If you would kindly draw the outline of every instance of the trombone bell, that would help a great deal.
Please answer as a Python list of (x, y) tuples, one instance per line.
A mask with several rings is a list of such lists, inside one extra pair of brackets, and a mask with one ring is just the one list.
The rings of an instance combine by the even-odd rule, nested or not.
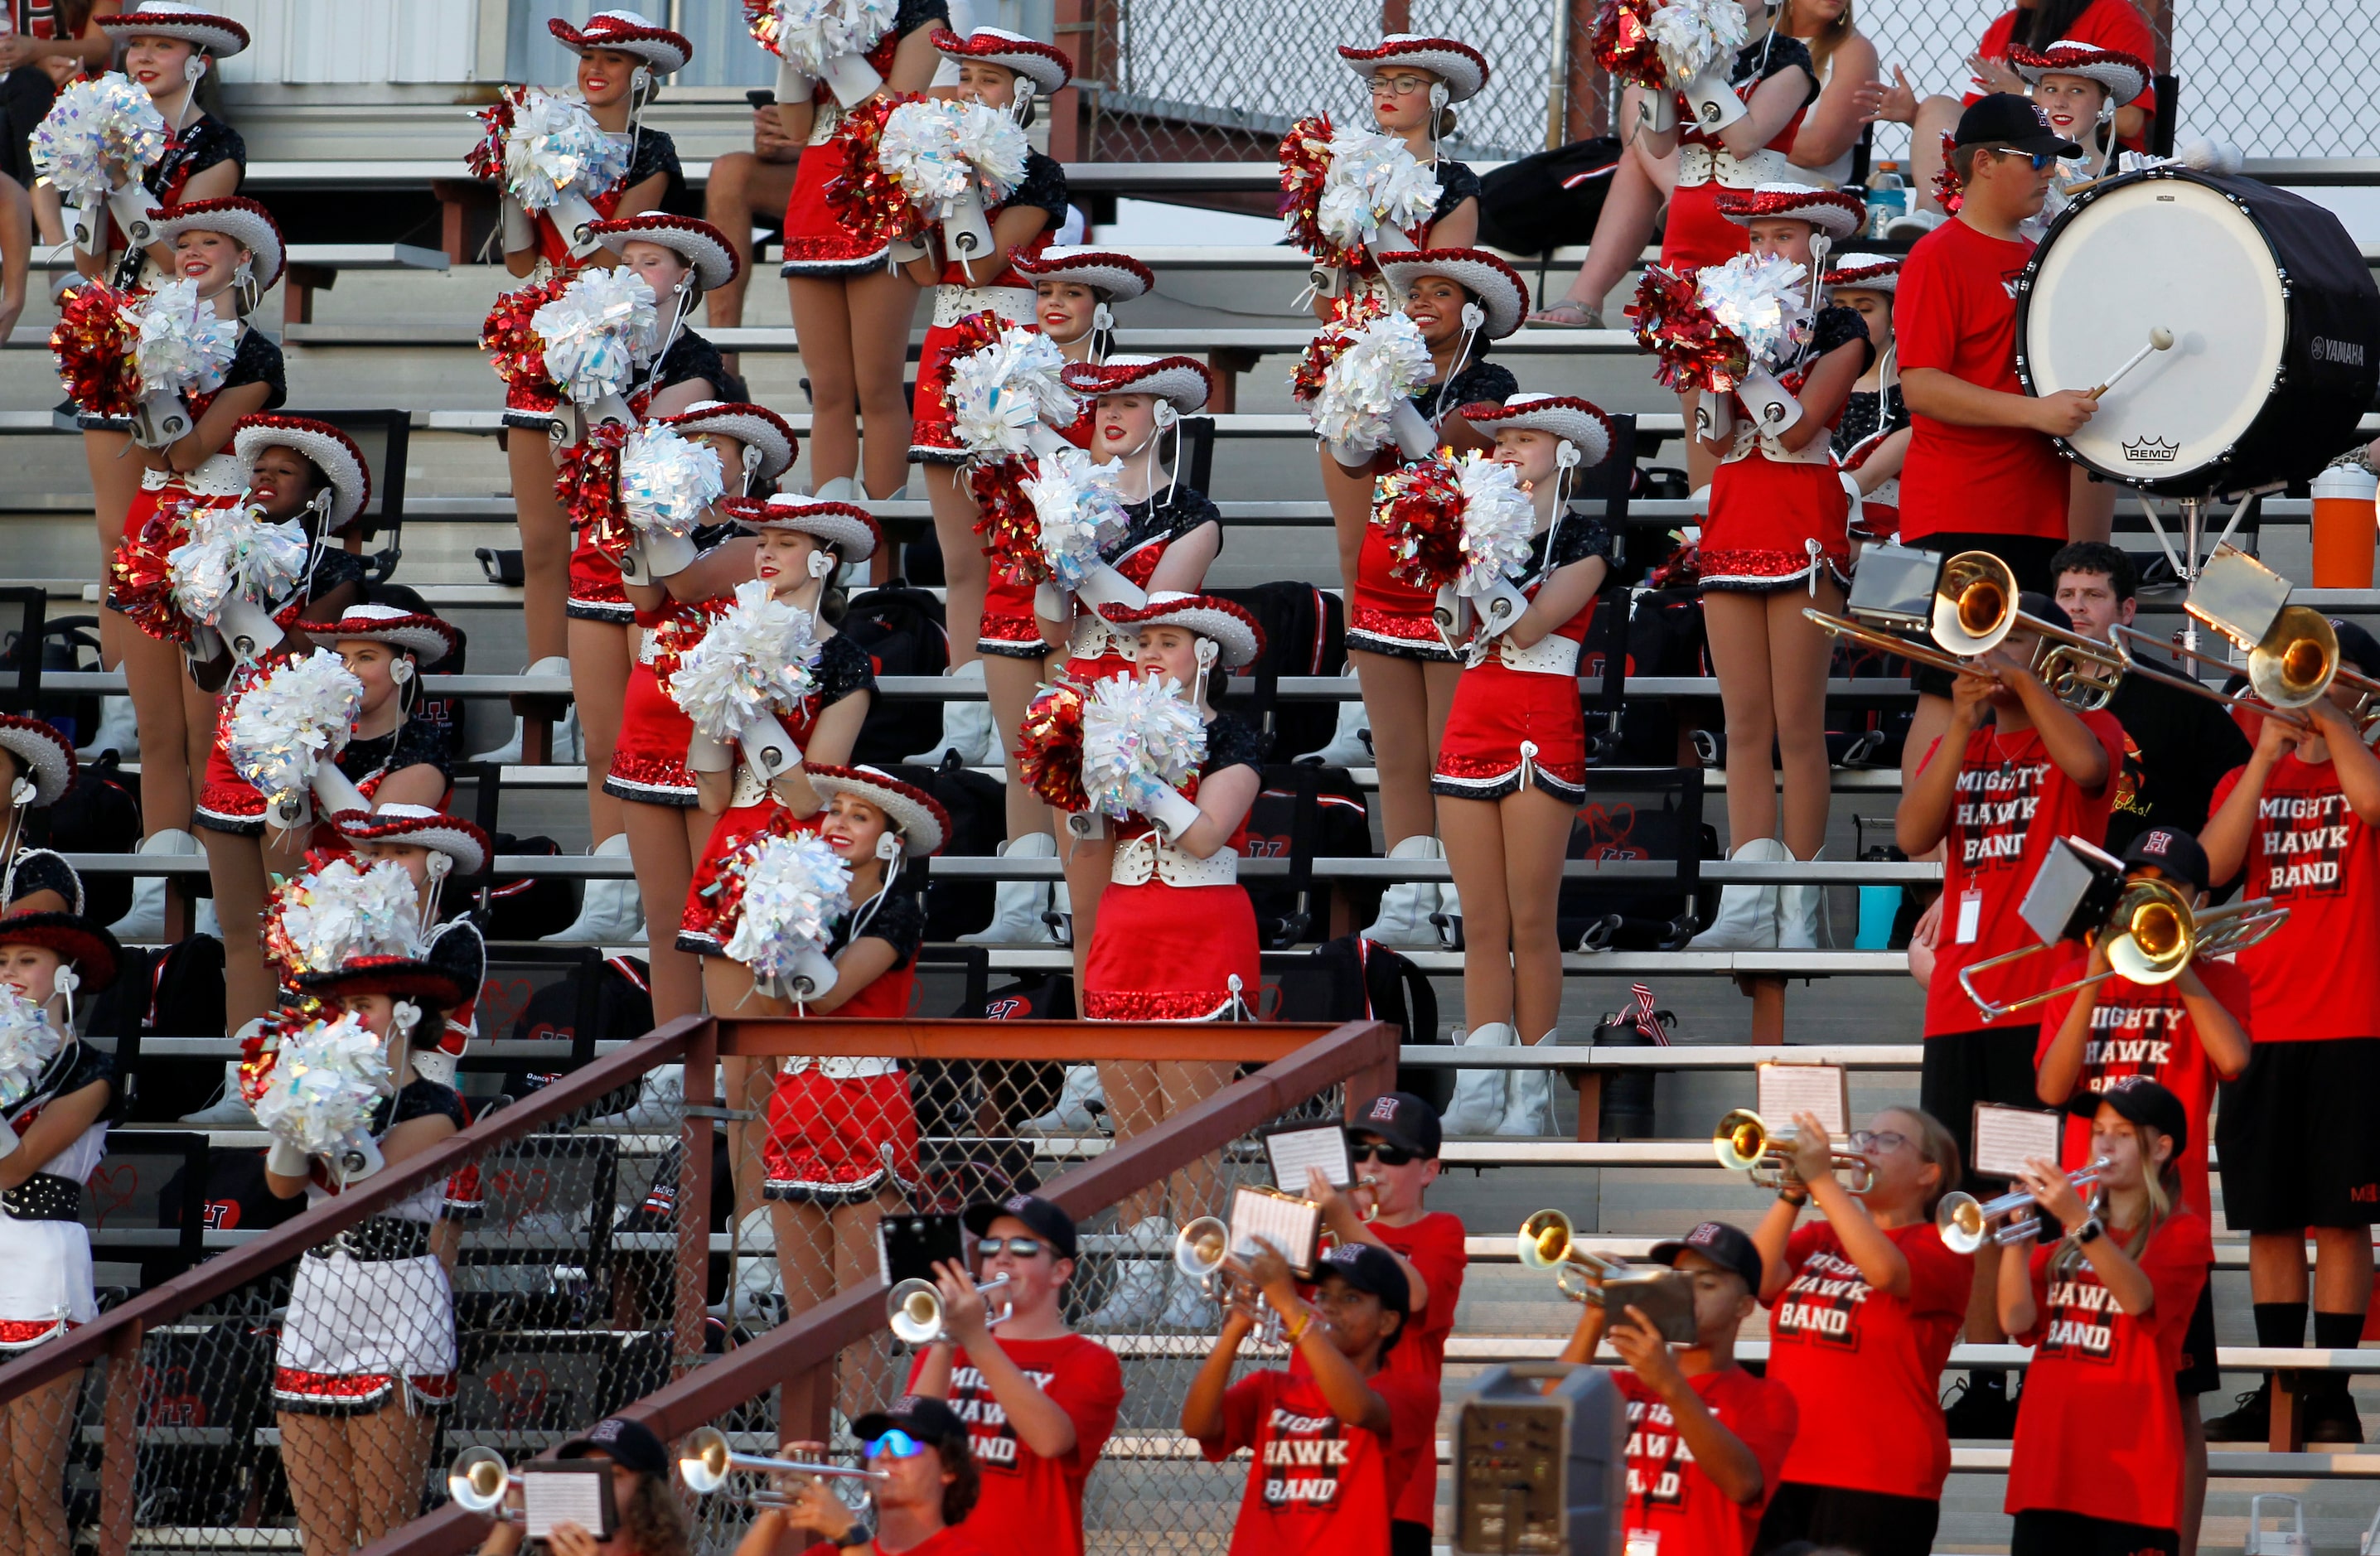
[(1944, 562), (1936, 586), (1930, 634), (1945, 649), (1962, 657), (1973, 657), (1998, 646), (2017, 625), (2017, 581), (2008, 564), (1986, 551), (1959, 553)]
[(2285, 607), (2261, 639), (2248, 650), (2246, 673), (2256, 696), (2278, 708), (2305, 707), (2325, 695), (2340, 666), (2340, 657), (2335, 631), (2320, 614), (2301, 604)]

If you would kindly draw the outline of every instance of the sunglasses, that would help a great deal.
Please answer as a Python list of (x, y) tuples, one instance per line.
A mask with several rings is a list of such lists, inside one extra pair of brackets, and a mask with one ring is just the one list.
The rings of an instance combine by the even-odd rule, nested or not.
[(872, 1441), (863, 1444), (862, 1451), (866, 1458), (874, 1459), (885, 1456), (905, 1460), (915, 1458), (924, 1452), (927, 1445), (899, 1428), (892, 1428)]
[(2029, 153), (2010, 147), (1990, 147), (1985, 149), (1994, 155), (2028, 160), (2035, 172), (2046, 169), (2058, 160), (2054, 153)]
[(1420, 1159), (1416, 1152), (1381, 1142), (1350, 1140), (1348, 1148), (1350, 1161), (1355, 1163), (1366, 1163), (1377, 1160), (1380, 1164), (1392, 1167), (1406, 1165)]
[(1019, 1236), (1008, 1238), (986, 1237), (978, 1242), (977, 1252), (980, 1258), (990, 1259), (1004, 1252), (1016, 1258), (1032, 1258), (1050, 1249), (1048, 1245), (1038, 1239)]

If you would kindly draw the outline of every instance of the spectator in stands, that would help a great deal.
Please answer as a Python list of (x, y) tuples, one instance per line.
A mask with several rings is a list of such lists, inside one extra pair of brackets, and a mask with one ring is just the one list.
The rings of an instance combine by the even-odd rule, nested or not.
[[(1827, 435), (1875, 351), (1863, 318), (1813, 286), (1815, 317), (1794, 362), (1779, 363), (1772, 403), (1752, 390), (1720, 398), (1717, 413), (1707, 395), (1696, 412), (1697, 440), (1718, 462), (1698, 553), (1704, 612), (1726, 721), (1730, 841), (1736, 858), (1815, 860), (1824, 850), (1831, 796), (1825, 694), (1834, 639), (1803, 614), (1811, 606), (1839, 615), (1850, 576), (1849, 500)], [(1861, 203), (1848, 193), (1775, 184), (1718, 196), (1719, 214), (1747, 229), (1754, 254), (1790, 261), (1817, 277), (1828, 248), (1858, 229)], [(1825, 943), (1823, 884), (1727, 886), (1716, 921), (1692, 943), (1703, 949), (1817, 949)], [(1784, 799), (1779, 804), (1772, 751), (1782, 760)]]
[[(861, 1416), (851, 1424), (868, 1466), (888, 1477), (869, 1489), (876, 1516), (872, 1531), (822, 1477), (809, 1477), (796, 1489), (791, 1507), (764, 1507), (736, 1548), (735, 1556), (987, 1556), (969, 1520), (981, 1492), (981, 1472), (970, 1451), (970, 1433), (956, 1413), (940, 1400), (912, 1395), (902, 1398), (888, 1411)], [(783, 1445), (788, 1458), (819, 1463), (829, 1450), (825, 1442), (793, 1441)], [(799, 1530), (811, 1531), (823, 1538), (802, 1550)]]
[[(2228, 1225), (2250, 1231), (2250, 1283), (2258, 1345), (2291, 1348), (2304, 1343), (2309, 1283), (2302, 1249), (2310, 1229), (2315, 1255), (2311, 1288), (2314, 1345), (2347, 1350), (2358, 1345), (2373, 1287), (2372, 1222), (2380, 1219), (2380, 1137), (2364, 1123), (2350, 1123), (2380, 1085), (2380, 980), (2364, 948), (2380, 930), (2380, 765), (2360, 736), (2352, 691), (2338, 684), (2301, 713), (2310, 729), (2277, 716), (2263, 719), (2252, 758), (2216, 787), (2213, 812), (2201, 834), (2213, 883), (2240, 882), (2244, 898), (2270, 898), (2290, 915), (2273, 934), (2233, 956), (2250, 979), (2256, 1037), (2244, 1074), (2226, 1089), (2217, 1135)], [(2362, 1441), (2360, 1421), (2343, 1374), (2325, 1374), (2302, 1399), (2308, 1441)], [(2264, 1441), (2269, 1423), (2270, 1380), (2206, 1428), (2211, 1441)], [(2380, 672), (2380, 645), (2360, 626), (2336, 623), (2342, 661), (2367, 676)]]
[[(1115, 1425), (1125, 1392), (1121, 1364), (1110, 1349), (1070, 1331), (1061, 1301), (1076, 1267), (1078, 1246), (1073, 1219), (1050, 1200), (1019, 1195), (969, 1205), (963, 1218), (975, 1257), (935, 1266), (944, 1315), (943, 1338), (920, 1349), (910, 1368), (907, 1388), (911, 1394), (949, 1402), (970, 1432), (970, 1453), (981, 1473), (981, 1493), (968, 1528), (990, 1556), (1084, 1556), (1083, 1490)], [(989, 1328), (997, 1307), (1006, 1307), (996, 1334)], [(981, 1295), (976, 1282), (1006, 1282)]]
[[(1937, 182), (1943, 166), (1941, 140), (1985, 94), (2023, 94), (2028, 82), (2010, 59), (2013, 49), (2045, 50), (2063, 42), (2123, 52), (2142, 61), (2156, 58), (2156, 43), (2138, 6), (2129, 0), (2022, 0), (1989, 24), (1974, 51), (1966, 57), (1972, 90), (1959, 99), (1936, 94), (1920, 100), (1899, 67), (1894, 67), (1895, 85), (1885, 92), (1877, 118), (1912, 127), (1911, 217), (1906, 230), (1887, 235), (1907, 237), (1943, 220)], [(2140, 150), (2156, 103), (2153, 90), (2143, 90), (2116, 109), (2115, 138), (2129, 149)]]
[(738, 260), (735, 274), (725, 285), (705, 295), (706, 322), (712, 328), (735, 328), (743, 325), (745, 298), (755, 262), (755, 225), (782, 228), (795, 184), (797, 165), (805, 149), (785, 135), (780, 112), (772, 101), (753, 109), (752, 151), (729, 152), (712, 160), (704, 190), (704, 218), (726, 236)]
[[(1391, 1514), (1424, 1455), (1434, 1457), (1438, 1389), (1424, 1373), (1389, 1369), (1385, 1359), (1402, 1336), (1411, 1307), (1406, 1279), (1395, 1258), (1367, 1243), (1335, 1246), (1318, 1262), (1313, 1297), (1306, 1300), (1281, 1252), (1262, 1242), (1246, 1259), (1227, 1258), (1233, 1296), (1217, 1343), (1190, 1385), (1180, 1423), (1209, 1462), (1220, 1462), (1245, 1447), (1254, 1454), (1230, 1549), (1233, 1556), (1267, 1556), (1284, 1551), (1382, 1551), (1391, 1550)], [(1278, 1315), (1295, 1366), (1257, 1369), (1231, 1381), (1240, 1347), (1257, 1325), (1258, 1300)]]
[(1627, 1471), (1623, 1538), (1646, 1550), (1664, 1545), (1673, 1552), (1720, 1553), (1752, 1550), (1767, 1502), (1777, 1492), (1799, 1417), (1795, 1396), (1780, 1382), (1751, 1374), (1735, 1358), (1738, 1331), (1754, 1312), (1764, 1283), (1765, 1258), (1753, 1239), (1733, 1225), (1706, 1221), (1679, 1240), (1655, 1244), (1648, 1260), (1676, 1269), (1691, 1279), (1696, 1332), (1694, 1341), (1672, 1349), (1644, 1312), (1632, 1304), (1616, 1322), (1597, 1304), (1589, 1302), (1559, 1360), (1582, 1366), (1594, 1363), (1598, 1342), (1608, 1338), (1623, 1361), (1613, 1377), (1627, 1404)]
[[(2099, 936), (2087, 950), (2070, 946), (2050, 975), (2055, 989), (2088, 979), (2102, 979), (2043, 1004), (2036, 1092), (2044, 1103), (2064, 1107), (2110, 1091), (2130, 1076), (2146, 1076), (2174, 1093), (2191, 1129), (2187, 1142), (2176, 1154), (2181, 1205), (2211, 1222), (2207, 1143), (2216, 1084), (2237, 1080), (2251, 1059), (2251, 991), (2246, 974), (2225, 959), (2200, 957), (2167, 982), (2142, 984), (2110, 971), (2108, 936)], [(2176, 1380), (2185, 1469), (2180, 1527), (2182, 1556), (2194, 1552), (2207, 1478), (2206, 1437), (2198, 1399), (2218, 1388), (2211, 1264), (2184, 1338)], [(2130, 880), (2160, 880), (2173, 886), (2194, 909), (2205, 904), (2210, 877), (2205, 854), (2190, 833), (2152, 825), (2130, 841), (2124, 855)], [(2078, 1115), (2069, 1121), (2061, 1162), (2070, 1172), (2091, 1161), (2089, 1124)]]
[(1862, 499), (1856, 528), (1870, 536), (1890, 536), (1899, 527), (1899, 477), (1912, 434), (1909, 415), (1900, 392), (1893, 322), (1893, 307), (1901, 261), (1896, 257), (1868, 254), (1845, 254), (1835, 257), (1826, 274), (1828, 291), (1834, 301), (1857, 312), (1864, 322), (1873, 350), (1867, 367), (1854, 384), (1832, 432), (1831, 444), (1838, 462)]
[[(1766, 1269), (1761, 1301), (1771, 1308), (1769, 1379), (1792, 1393), (1801, 1423), (1751, 1550), (1764, 1556), (1799, 1539), (1842, 1547), (1867, 1556), (1925, 1556), (1933, 1546), (1950, 1456), (1937, 1382), (1967, 1313), (1973, 1259), (1946, 1247), (1934, 1222), (1937, 1203), (1962, 1176), (1956, 1141), (1939, 1121), (1913, 1108), (1880, 1112), (1843, 1143), (1868, 1164), (1871, 1186), (1855, 1197), (1836, 1175), (1833, 1141), (1815, 1114), (1796, 1114), (1789, 1145), (1790, 1174), (1755, 1234)], [(1802, 1210), (1815, 1201), (1824, 1219), (1797, 1227)]]
[[(1577, 686), (1580, 648), (1611, 574), (1614, 541), (1598, 517), (1571, 511), (1574, 470), (1599, 467), (1610, 450), (1609, 422), (1597, 407), (1576, 397), (1527, 394), (1463, 411), (1471, 437), (1493, 436), (1496, 462), (1505, 465), (1534, 509), (1534, 529), (1524, 556), (1498, 584), (1500, 596), (1473, 601), (1483, 618), (1473, 629), (1431, 781), (1454, 885), (1463, 904), (1463, 1044), (1481, 1048), (1551, 1042), (1559, 1024), (1563, 976), (1558, 921), (1561, 872), (1576, 812), (1585, 800), (1586, 738)], [(1552, 1128), (1549, 1071), (1469, 1070), (1460, 1073), (1448, 1120), (1458, 1134), (1543, 1135)]]
[[(24, 1052), (52, 1054), (0, 1112), (0, 1360), (13, 1361), (98, 1316), (88, 1232), (82, 1220), (84, 1182), (99, 1165), (117, 1097), (112, 1056), (76, 1037), (72, 995), (92, 999), (115, 980), (120, 950), (107, 930), (76, 912), (31, 909), (19, 899), (0, 920), (0, 989), (8, 990), (9, 1042)], [(82, 1369), (18, 1393), (0, 1414), (7, 1432), (7, 1469), (0, 1477), (0, 1538), (26, 1556), (69, 1556), (70, 1534), (58, 1470), (71, 1456)], [(65, 739), (32, 721), (10, 717), (0, 727), (0, 743), (11, 764), (48, 793), (34, 803), (53, 801), (70, 781), (74, 764)], [(42, 855), (79, 907), (80, 885), (55, 855)]]
[[(1902, 468), (1900, 534), (1907, 543), (1947, 553), (1987, 549), (2010, 565), (2022, 590), (2049, 590), (2048, 559), (2068, 541), (2069, 474), (2052, 439), (2076, 432), (2095, 412), (2096, 401), (2073, 389), (2037, 398), (2025, 394), (2016, 374), (2016, 282), (2034, 250), (2018, 225), (2041, 207), (2055, 161), (2077, 149), (2049, 130), (2040, 108), (2021, 97), (1998, 93), (1979, 100), (1961, 117), (1954, 166), (1965, 193), (1957, 218), (1923, 238), (1905, 260), (1896, 294), (1894, 324), (1901, 383), (1914, 429)], [(1949, 720), (1950, 687), (1946, 674), (1920, 666), (1912, 675), (1920, 697), (1903, 756), (1904, 782)]]
[(24, 188), (34, 181), (28, 144), (30, 135), (46, 114), (60, 86), (54, 66), (74, 74), (103, 67), (112, 50), (108, 35), (91, 25), (95, 17), (116, 15), (124, 0), (5, 0), (5, 18), (0, 20), (0, 172)]
[[(609, 1461), (618, 1525), (611, 1538), (601, 1539), (576, 1523), (559, 1524), (544, 1541), (553, 1556), (692, 1556), (693, 1537), (667, 1448), (643, 1422), (617, 1416), (606, 1418), (558, 1449), (556, 1458), (565, 1461)], [(515, 1517), (499, 1518), (478, 1548), (477, 1556), (515, 1556), (524, 1543), (524, 1525)], [(516, 1480), (507, 1493), (506, 1507), (517, 1513), (521, 1491)]]
[(661, 673), (698, 642), (737, 583), (754, 576), (758, 541), (736, 527), (736, 514), (756, 509), (794, 461), (799, 442), (783, 419), (763, 407), (745, 402), (702, 401), (667, 419), (681, 436), (711, 448), (725, 472), (724, 490), (698, 537), (712, 542), (684, 567), (650, 580), (622, 578), (623, 593), (634, 612), (638, 642), (623, 695), (621, 727), (603, 782), (604, 792), (617, 802), (644, 919), (656, 1022), (698, 1013), (703, 1001), (699, 961), (675, 947), (679, 918), (710, 830), (686, 759), (693, 725), (664, 687)]
[[(2193, 834), (2204, 826), (2213, 792), (2223, 775), (2249, 760), (2251, 746), (2224, 705), (2145, 675), (2124, 675), (2107, 709), (2123, 727), (2126, 738), (2124, 775), (2108, 821), (2107, 847), (2119, 854), (2151, 826)], [(2077, 541), (2061, 548), (2051, 559), (2057, 600), (2080, 635), (2111, 644), (2114, 626), (2131, 626), (2137, 613), (2137, 570), (2129, 553), (2104, 542)]]
[[(1435, 620), (1433, 595), (1392, 576), (1393, 556), (1384, 533), (1368, 521), (1378, 478), (1407, 461), (1393, 443), (1359, 468), (1342, 467), (1324, 444), (1325, 492), (1333, 512), (1347, 602), (1346, 644), (1372, 734), (1384, 839), (1390, 858), (1418, 861), (1443, 858), (1430, 784), (1460, 675), (1460, 656)], [(1444, 445), (1457, 452), (1490, 451), (1489, 437), (1456, 411), (1473, 405), (1499, 406), (1518, 389), (1511, 370), (1485, 359), (1489, 344), (1517, 330), (1528, 301), (1526, 284), (1508, 264), (1481, 249), (1440, 249), (1388, 257), (1381, 273), (1432, 353), (1432, 376), (1412, 401)], [(1451, 916), (1458, 911), (1456, 893), (1418, 883), (1390, 886), (1367, 937), (1390, 945), (1435, 944), (1432, 910)]]
[[(1951, 1130), (1963, 1161), (1973, 1163), (1973, 1114), (1977, 1103), (2033, 1106), (2038, 1015), (2034, 1009), (1988, 1015), (1962, 989), (1959, 972), (1971, 964), (2037, 942), (2018, 910), (2053, 840), (2070, 835), (2099, 844), (2121, 773), (2122, 733), (2110, 714), (2068, 709), (2029, 668), (2038, 639), (2018, 630), (1957, 676), (1949, 727), (1918, 760), (1918, 772), (1896, 812), (1896, 841), (1912, 857), (1943, 845), (1945, 870), (1927, 989), (1921, 1106)], [(1997, 1374), (1973, 1373), (1950, 1427), (1955, 1437), (2006, 1435), (2005, 1398)], [(1995, 1321), (1997, 1250), (1988, 1243), (1980, 1254), (1965, 1336), (1980, 1343), (2003, 1338)], [(1981, 996), (2001, 1004), (2047, 986), (2037, 956), (1996, 970), (1979, 979)], [(2023, 611), (2057, 626), (2068, 626), (2062, 612), (2045, 596), (2023, 594)], [(1985, 1196), (1997, 1187), (1971, 1174), (1963, 1188)]]
[[(582, 30), (557, 18), (548, 23), (554, 37), (577, 56), (574, 85), (598, 126), (608, 134), (630, 136), (629, 164), (619, 184), (590, 201), (600, 215), (658, 211), (684, 179), (671, 136), (640, 121), (639, 111), (662, 76), (682, 69), (691, 57), (691, 45), (681, 34), (653, 25), (631, 10), (597, 11)], [(569, 670), (568, 603), (573, 594), (571, 524), (557, 497), (554, 445), (548, 434), (561, 404), (557, 396), (523, 383), (507, 386), (504, 420), (509, 483), (520, 529), (528, 675), (561, 675)], [(538, 283), (568, 278), (586, 266), (614, 267), (625, 259), (616, 246), (596, 243), (583, 248), (557, 226), (552, 211), (526, 212), (507, 192), (499, 226), (507, 273)], [(499, 763), (522, 761), (518, 724), (511, 742), (473, 760)], [(613, 824), (598, 832), (598, 841), (617, 832), (617, 818), (606, 816)]]
[(2135, 1075), (2077, 1102), (2093, 1118), (2089, 1154), (2108, 1163), (2086, 1198), (2055, 1162), (2035, 1158), (2019, 1182), (2039, 1203), (2035, 1230), (2054, 1222), (2065, 1236), (1999, 1260), (1998, 1307), (2002, 1327), (2035, 1350), (2026, 1376), (2009, 1472), (2004, 1508), (2015, 1516), (2013, 1556), (2059, 1556), (2078, 1550), (2178, 1551), (2183, 1477), (2174, 1380), (2185, 1330), (2213, 1258), (2206, 1218), (2181, 1200), (2179, 1158), (2192, 1137), (2181, 1102), (2155, 1081)]

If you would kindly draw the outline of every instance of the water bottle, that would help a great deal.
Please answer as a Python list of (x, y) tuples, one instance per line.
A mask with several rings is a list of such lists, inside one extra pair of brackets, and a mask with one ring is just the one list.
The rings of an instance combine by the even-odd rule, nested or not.
[(1866, 199), (1867, 219), (1865, 236), (1874, 239), (1883, 239), (1890, 225), (1908, 213), (1908, 192), (1897, 161), (1887, 160), (1879, 163), (1868, 179)]

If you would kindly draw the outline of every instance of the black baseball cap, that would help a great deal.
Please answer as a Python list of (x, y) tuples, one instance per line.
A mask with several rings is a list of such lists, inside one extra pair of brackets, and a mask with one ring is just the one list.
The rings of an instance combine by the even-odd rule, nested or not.
[(568, 1441), (557, 1452), (557, 1458), (565, 1460), (581, 1459), (599, 1453), (619, 1465), (646, 1476), (668, 1477), (671, 1459), (663, 1443), (652, 1430), (638, 1421), (613, 1416), (599, 1422), (581, 1436)]
[(1349, 1243), (1333, 1246), (1316, 1264), (1316, 1281), (1336, 1274), (1351, 1287), (1378, 1295), (1385, 1308), (1405, 1316), (1410, 1314), (1410, 1287), (1402, 1270), (1387, 1249), (1366, 1243)]
[(1052, 1246), (1057, 1257), (1074, 1260), (1079, 1256), (1076, 1225), (1064, 1211), (1048, 1199), (1027, 1195), (1015, 1195), (1002, 1200), (975, 1202), (963, 1212), (962, 1222), (968, 1234), (981, 1238), (994, 1221), (1003, 1216), (1015, 1217)]
[(2138, 834), (2124, 850), (2123, 862), (2130, 868), (2155, 867), (2168, 880), (2187, 882), (2200, 892), (2209, 889), (2211, 868), (2203, 847), (2192, 833), (2171, 827), (2149, 827)]
[(888, 1410), (862, 1416), (852, 1423), (854, 1435), (863, 1443), (872, 1442), (892, 1429), (904, 1430), (913, 1439), (943, 1449), (966, 1443), (968, 1434), (965, 1424), (946, 1402), (932, 1397), (914, 1394), (902, 1397)]
[(2051, 595), (2034, 590), (2024, 590), (2020, 593), (2019, 605), (2022, 613), (2063, 630), (2072, 631), (2071, 618)]
[(2330, 617), (2330, 623), (2337, 639), (2341, 658), (2367, 675), (2380, 675), (2380, 641), (2368, 630), (2356, 623)]
[(1442, 1144), (1442, 1127), (1439, 1114), (1428, 1101), (1411, 1092), (1396, 1091), (1377, 1097), (1344, 1124), (1348, 1134), (1368, 1134), (1427, 1161), (1439, 1157)]
[(2102, 1103), (2111, 1107), (2128, 1122), (2150, 1127), (2171, 1138), (2176, 1159), (2188, 1148), (2189, 1124), (2186, 1111), (2175, 1094), (2147, 1076), (2133, 1075), (2115, 1078), (2104, 1091), (2079, 1091), (2066, 1102), (2066, 1111), (2076, 1117), (2093, 1118)]
[(1749, 1292), (1757, 1296), (1761, 1289), (1765, 1268), (1762, 1256), (1750, 1235), (1730, 1224), (1706, 1221), (1694, 1227), (1682, 1239), (1656, 1244), (1647, 1256), (1654, 1263), (1674, 1267), (1680, 1255), (1689, 1251), (1700, 1254), (1742, 1279)]
[(1993, 93), (1983, 96), (1964, 109), (1954, 135), (1955, 147), (2000, 145), (2029, 153), (2070, 157), (2081, 156), (2082, 148), (2055, 133), (2046, 110), (2028, 97), (2010, 93)]

